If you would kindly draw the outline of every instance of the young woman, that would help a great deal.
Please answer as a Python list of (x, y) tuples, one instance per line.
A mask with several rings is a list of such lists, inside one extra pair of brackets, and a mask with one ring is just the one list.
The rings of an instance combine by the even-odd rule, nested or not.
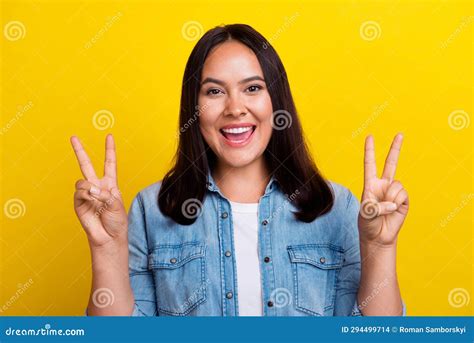
[(247, 315), (266, 316), (401, 315), (405, 312), (398, 285), (396, 271), (397, 236), (408, 211), (408, 195), (401, 183), (393, 180), (403, 136), (397, 135), (392, 144), (381, 179), (377, 177), (373, 137), (367, 137), (365, 145), (365, 179), (361, 207), (354, 195), (344, 187), (324, 179), (313, 162), (306, 146), (284, 67), (276, 52), (263, 36), (248, 25), (234, 24), (215, 28), (207, 32), (194, 47), (185, 69), (182, 88), (179, 145), (174, 166), (160, 182), (155, 183), (136, 194), (127, 217), (117, 182), (115, 145), (111, 135), (107, 135), (104, 177), (98, 177), (78, 138), (72, 136), (71, 141), (85, 179), (77, 181), (74, 203), (76, 213), (87, 234), (92, 257), (93, 283), (87, 314), (150, 316), (158, 315), (227, 316)]

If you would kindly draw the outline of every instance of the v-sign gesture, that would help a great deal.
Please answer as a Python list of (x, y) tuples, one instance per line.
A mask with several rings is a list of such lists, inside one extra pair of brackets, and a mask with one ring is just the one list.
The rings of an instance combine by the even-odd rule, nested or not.
[(402, 134), (397, 134), (392, 143), (390, 150), (386, 159), (382, 177), (378, 179), (376, 168), (374, 141), (372, 136), (367, 137), (365, 143), (364, 172), (364, 187), (358, 221), (359, 233), (361, 241), (368, 243), (374, 243), (380, 246), (393, 246), (396, 242), (399, 231), (408, 213), (409, 204), (408, 193), (404, 188), (400, 181), (394, 180), (399, 155), (403, 138)]
[(85, 180), (78, 180), (76, 183), (76, 190), (74, 196), (74, 205), (75, 211), (81, 223), (87, 234), (91, 247), (98, 247), (103, 246), (114, 240), (121, 239), (126, 239), (128, 220), (126, 211), (124, 207), (120, 192), (118, 187), (115, 145), (112, 135), (107, 135), (106, 139), (104, 171), (104, 176), (99, 179), (96, 174), (93, 166), (79, 139), (75, 136), (71, 137), (71, 143), (79, 163), (80, 168)]

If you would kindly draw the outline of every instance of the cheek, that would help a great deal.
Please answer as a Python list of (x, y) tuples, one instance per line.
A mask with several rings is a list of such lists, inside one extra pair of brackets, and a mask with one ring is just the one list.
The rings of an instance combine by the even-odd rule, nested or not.
[(266, 146), (270, 140), (273, 130), (273, 128), (271, 124), (271, 120), (269, 116), (267, 119), (262, 122), (261, 121), (260, 128), (261, 140), (262, 145)]
[(272, 119), (273, 109), (270, 97), (267, 95), (266, 97), (262, 97), (255, 101), (252, 108), (253, 112), (256, 116), (260, 127), (262, 138), (265, 142), (269, 140), (273, 130), (272, 123)]
[(215, 114), (209, 112), (208, 107), (206, 110), (201, 112), (199, 119), (199, 126), (201, 133), (208, 145), (212, 146), (214, 141), (219, 137), (216, 136), (215, 123), (218, 117), (214, 115)]
[(248, 104), (248, 106), (256, 115), (261, 116), (267, 116), (271, 115), (272, 111), (272, 105), (270, 96), (267, 93), (266, 95), (257, 97), (251, 100)]

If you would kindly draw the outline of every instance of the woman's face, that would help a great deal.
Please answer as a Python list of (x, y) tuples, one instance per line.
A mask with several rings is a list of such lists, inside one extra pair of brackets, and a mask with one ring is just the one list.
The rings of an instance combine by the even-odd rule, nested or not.
[(198, 103), (200, 111), (200, 129), (204, 139), (219, 159), (219, 164), (224, 164), (231, 167), (243, 167), (261, 158), (269, 142), (272, 132), (272, 104), (258, 59), (252, 50), (240, 42), (230, 40), (215, 47), (208, 56), (203, 66)]

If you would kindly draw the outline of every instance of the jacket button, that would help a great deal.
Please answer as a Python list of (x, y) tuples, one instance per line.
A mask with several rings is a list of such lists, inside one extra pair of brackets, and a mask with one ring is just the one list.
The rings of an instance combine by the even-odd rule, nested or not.
[(177, 259), (175, 258), (171, 258), (170, 261), (173, 265), (174, 264), (177, 262)]
[(227, 212), (223, 212), (221, 216), (221, 218), (225, 219), (226, 218), (228, 217), (228, 213)]
[(231, 299), (233, 297), (233, 293), (231, 292), (227, 292), (226, 294), (226, 298), (229, 299)]
[(231, 256), (231, 252), (230, 251), (226, 251), (225, 254), (226, 257), (230, 257)]
[(268, 263), (269, 261), (270, 263), (270, 259), (268, 256), (264, 258), (264, 262)]
[(321, 256), (320, 261), (323, 265), (324, 264), (326, 260), (324, 259), (326, 258), (322, 257)]
[(268, 307), (273, 307), (273, 302), (272, 301), (268, 301), (267, 303)]
[(266, 219), (262, 221), (262, 225), (266, 226), (268, 223), (268, 222)]

